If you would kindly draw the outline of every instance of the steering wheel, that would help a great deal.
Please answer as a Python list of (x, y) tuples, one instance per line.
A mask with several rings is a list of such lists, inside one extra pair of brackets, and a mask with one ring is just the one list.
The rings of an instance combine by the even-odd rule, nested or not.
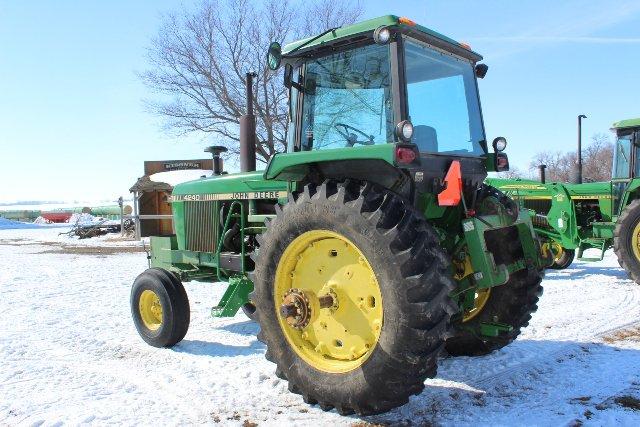
[[(334, 126), (337, 132), (346, 139), (346, 147), (352, 147), (356, 144), (369, 145), (373, 145), (375, 144), (373, 135), (368, 135), (362, 131), (350, 125), (342, 123), (336, 123)], [(363, 136), (367, 140), (363, 141), (359, 141), (357, 136), (354, 132), (349, 132), (350, 130), (355, 132)], [(343, 128), (343, 130), (340, 129)]]

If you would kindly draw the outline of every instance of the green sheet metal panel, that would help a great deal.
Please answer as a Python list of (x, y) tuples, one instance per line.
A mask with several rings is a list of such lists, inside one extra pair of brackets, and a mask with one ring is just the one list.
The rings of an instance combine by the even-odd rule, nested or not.
[(627, 119), (616, 122), (612, 125), (612, 129), (618, 129), (631, 128), (640, 127), (640, 118), (634, 118), (632, 119)]

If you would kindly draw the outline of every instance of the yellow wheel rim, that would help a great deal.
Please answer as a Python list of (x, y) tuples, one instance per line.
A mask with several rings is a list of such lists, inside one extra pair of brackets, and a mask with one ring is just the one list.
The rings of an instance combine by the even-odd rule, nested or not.
[[(275, 307), (280, 326), (289, 344), (306, 363), (319, 370), (332, 373), (343, 373), (356, 369), (366, 361), (373, 351), (379, 339), (383, 321), (382, 297), (376, 276), (367, 259), (354, 243), (340, 234), (325, 230), (313, 230), (302, 234), (291, 242), (282, 255), (276, 271), (274, 290)], [(291, 311), (287, 314), (283, 313), (283, 307)]]
[(562, 257), (564, 253), (564, 249), (560, 244), (556, 242), (552, 242), (550, 245), (551, 247), (551, 251), (554, 257), (554, 262), (559, 262)]
[(159, 329), (162, 324), (163, 310), (158, 295), (154, 292), (150, 290), (144, 290), (140, 296), (139, 303), (139, 312), (144, 325), (149, 329), (153, 331)]
[(638, 222), (635, 226), (632, 233), (632, 249), (634, 254), (636, 258), (636, 260), (640, 261), (640, 222)]
[(481, 313), (486, 304), (489, 299), (491, 292), (491, 288), (487, 288), (483, 289), (478, 289), (475, 291), (474, 304), (472, 308), (464, 311), (463, 318), (463, 323), (471, 320)]
[[(474, 304), (472, 308), (465, 311), (464, 309), (462, 323), (467, 322), (479, 315), (489, 299), (491, 291), (491, 288), (487, 288), (483, 289), (475, 289)], [(470, 275), (474, 272), (471, 264), (470, 257), (467, 255), (464, 260), (456, 262), (454, 260), (454, 264), (457, 267), (454, 276), (455, 279), (459, 281)]]

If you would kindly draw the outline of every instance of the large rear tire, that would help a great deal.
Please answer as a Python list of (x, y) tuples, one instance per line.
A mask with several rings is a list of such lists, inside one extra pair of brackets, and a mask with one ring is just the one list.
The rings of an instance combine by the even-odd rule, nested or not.
[[(446, 341), (446, 351), (453, 356), (475, 356), (486, 355), (511, 343), (528, 324), (532, 314), (537, 310), (537, 303), (542, 293), (541, 283), (543, 276), (542, 271), (533, 270), (522, 270), (512, 274), (508, 283), (488, 289), (488, 295), (479, 311), (472, 318), (462, 313), (458, 315), (454, 323), (455, 335)], [(496, 337), (488, 337), (480, 334), (481, 323), (500, 323), (510, 325), (513, 329), (509, 332), (502, 333)]]
[[(266, 358), (277, 365), (276, 374), (289, 382), (289, 391), (302, 395), (305, 402), (318, 405), (325, 410), (336, 408), (339, 413), (369, 415), (384, 412), (407, 403), (409, 396), (422, 392), (426, 378), (435, 376), (438, 356), (443, 347), (451, 314), (458, 310), (448, 295), (454, 288), (447, 256), (439, 245), (438, 237), (426, 221), (408, 202), (391, 192), (368, 183), (327, 181), (320, 185), (308, 184), (301, 194), (291, 195), (289, 202), (282, 208), (277, 207), (277, 215), (260, 238), (254, 277), (254, 291), (251, 296), (261, 329), (258, 338), (267, 345)], [(319, 296), (334, 304), (321, 309)]]
[(618, 259), (619, 264), (627, 273), (631, 279), (640, 285), (640, 200), (635, 200), (625, 207), (618, 219), (614, 231), (614, 251)]

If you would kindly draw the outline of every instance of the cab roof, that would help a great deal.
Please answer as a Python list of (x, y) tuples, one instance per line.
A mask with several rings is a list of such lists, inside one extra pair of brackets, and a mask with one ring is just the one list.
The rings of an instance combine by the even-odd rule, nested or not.
[[(468, 45), (461, 43), (428, 28), (417, 24), (406, 18), (393, 15), (386, 15), (339, 28), (315, 40), (302, 48), (301, 51), (305, 51), (325, 45), (333, 44), (339, 40), (369, 33), (382, 26), (389, 27), (394, 27), (419, 32), (431, 39), (435, 39), (444, 44), (443, 48), (448, 48), (452, 50), (456, 53), (467, 53), (462, 56), (467, 57), (475, 62), (480, 61), (483, 57), (470, 49)], [(284, 56), (314, 37), (310, 37), (284, 45), (283, 54)]]
[(612, 125), (612, 129), (618, 129), (631, 128), (640, 127), (640, 118), (636, 118), (632, 119), (629, 119), (623, 120), (616, 122)]

